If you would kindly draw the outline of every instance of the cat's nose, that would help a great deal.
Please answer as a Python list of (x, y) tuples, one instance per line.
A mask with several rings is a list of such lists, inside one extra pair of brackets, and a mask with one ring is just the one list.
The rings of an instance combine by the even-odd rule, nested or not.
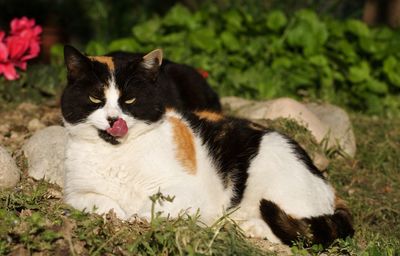
[(112, 117), (108, 117), (107, 119), (108, 123), (109, 121), (110, 127), (113, 127), (113, 125), (118, 119), (119, 118)]

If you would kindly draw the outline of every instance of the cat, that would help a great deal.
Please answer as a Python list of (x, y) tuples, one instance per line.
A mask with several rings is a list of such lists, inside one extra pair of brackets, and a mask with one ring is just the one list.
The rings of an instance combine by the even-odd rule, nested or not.
[(237, 222), (247, 236), (265, 238), (273, 242), (290, 244), (300, 236), (305, 237), (314, 243), (328, 245), (335, 239), (353, 235), (352, 217), (347, 207), (301, 147), (294, 141), (286, 136), (243, 119), (225, 116), (220, 113), (204, 110), (188, 111), (171, 107), (170, 102), (157, 81), (162, 75), (162, 51), (157, 49), (143, 56), (135, 56), (123, 63), (106, 58), (85, 56), (72, 48), (65, 47), (65, 58), (68, 74), (68, 84), (62, 95), (61, 105), (64, 123), (68, 133), (68, 140), (66, 148), (64, 198), (65, 202), (78, 209), (104, 214), (112, 209), (118, 217), (125, 220), (136, 214), (150, 220), (152, 203), (149, 197), (159, 192), (174, 197), (173, 201), (156, 205), (156, 210), (162, 212), (165, 216), (176, 217), (182, 214), (196, 214), (199, 210), (201, 222), (211, 224), (226, 212), (232, 210), (230, 217)]

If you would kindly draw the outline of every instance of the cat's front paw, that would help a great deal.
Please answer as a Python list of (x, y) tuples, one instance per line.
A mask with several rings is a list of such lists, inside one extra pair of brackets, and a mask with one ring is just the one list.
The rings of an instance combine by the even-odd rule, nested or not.
[(106, 216), (108, 214), (114, 215), (118, 218), (122, 220), (128, 220), (129, 218), (129, 217), (122, 209), (118, 207), (119, 208), (114, 208), (108, 209), (110, 208), (102, 209), (97, 209), (94, 211), (98, 214)]
[(65, 202), (70, 205), (77, 209), (88, 212), (94, 212), (100, 215), (107, 214), (111, 209), (115, 213), (118, 218), (123, 220), (127, 220), (129, 216), (126, 213), (119, 205), (118, 203), (108, 197), (99, 194), (93, 193), (81, 193), (77, 194), (70, 194), (65, 197)]

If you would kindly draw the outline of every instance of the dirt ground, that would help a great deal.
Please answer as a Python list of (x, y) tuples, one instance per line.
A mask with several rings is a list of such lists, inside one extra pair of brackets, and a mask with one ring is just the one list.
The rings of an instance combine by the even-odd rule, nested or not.
[(29, 103), (23, 103), (12, 109), (6, 109), (0, 110), (0, 145), (8, 148), (12, 153), (20, 149), (25, 139), (29, 138), (34, 132), (47, 126), (54, 125), (62, 125), (62, 121), (60, 109), (55, 103), (51, 103), (41, 106)]

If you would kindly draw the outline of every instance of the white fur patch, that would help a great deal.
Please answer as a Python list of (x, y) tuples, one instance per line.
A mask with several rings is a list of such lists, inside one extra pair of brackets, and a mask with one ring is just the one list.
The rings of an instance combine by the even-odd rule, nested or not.
[(120, 93), (116, 86), (115, 81), (114, 74), (111, 78), (107, 84), (109, 85), (105, 87), (104, 95), (105, 93), (105, 104), (103, 107), (96, 110), (88, 116), (87, 121), (89, 123), (98, 129), (105, 130), (110, 127), (109, 123), (107, 118), (117, 118), (122, 116), (122, 111), (118, 103)]

